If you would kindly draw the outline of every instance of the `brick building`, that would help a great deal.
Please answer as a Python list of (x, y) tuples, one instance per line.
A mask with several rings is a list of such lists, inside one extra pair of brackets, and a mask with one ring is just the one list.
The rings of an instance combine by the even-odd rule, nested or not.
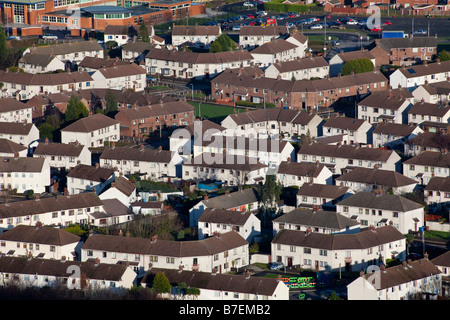
[(294, 109), (306, 109), (310, 107), (314, 108), (319, 106), (326, 107), (337, 101), (339, 98), (365, 95), (370, 92), (388, 89), (388, 81), (386, 77), (378, 71), (370, 72), (338, 77), (313, 80), (301, 80), (297, 81), (277, 79), (272, 79), (256, 74), (252, 76), (244, 73), (239, 69), (231, 69), (221, 73), (211, 81), (211, 90), (212, 94), (215, 99), (224, 103), (234, 104), (239, 101), (248, 101), (256, 103), (272, 103), (279, 107), (288, 107)]

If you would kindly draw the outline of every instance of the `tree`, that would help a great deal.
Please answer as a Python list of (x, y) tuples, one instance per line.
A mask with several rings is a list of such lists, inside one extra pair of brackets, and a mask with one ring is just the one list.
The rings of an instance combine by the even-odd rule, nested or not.
[(260, 193), (261, 201), (262, 201), (264, 205), (268, 206), (270, 208), (274, 208), (272, 207), (276, 206), (280, 199), (280, 197), (282, 190), (282, 186), (277, 180), (275, 175), (267, 175), (265, 181), (264, 186), (260, 187)]
[(0, 33), (0, 64), (3, 64), (4, 60), (7, 55), (7, 50), (8, 52), (7, 45), (7, 40), (6, 35), (3, 29), (4, 28), (1, 28)]
[(147, 26), (144, 23), (140, 25), (138, 32), (138, 41), (143, 42), (150, 42), (150, 37)]
[(170, 292), (171, 288), (171, 286), (168, 279), (164, 273), (159, 273), (155, 275), (153, 282), (153, 287), (152, 287), (156, 292), (161, 293), (166, 293)]
[(117, 111), (118, 109), (118, 103), (116, 98), (112, 91), (108, 90), (105, 97), (105, 114), (109, 114)]
[(443, 50), (439, 52), (438, 57), (440, 61), (445, 61), (450, 60), (450, 54), (447, 50)]
[(357, 59), (351, 60), (345, 63), (342, 69), (342, 75), (349, 75), (353, 73), (358, 74), (356, 73), (360, 73), (369, 72), (373, 70), (374, 66), (370, 59), (366, 58), (362, 58), (364, 59)]
[(54, 140), (53, 135), (54, 131), (54, 127), (49, 123), (45, 122), (41, 124), (38, 127), (40, 135), (40, 138), (43, 139), (47, 138), (50, 140)]
[(68, 122), (77, 120), (83, 117), (84, 117), (88, 116), (89, 112), (83, 103), (74, 95), (73, 94), (67, 105), (67, 107), (65, 113), (65, 121)]
[(236, 49), (236, 43), (225, 33), (223, 33), (212, 42), (210, 48), (209, 52), (222, 52)]

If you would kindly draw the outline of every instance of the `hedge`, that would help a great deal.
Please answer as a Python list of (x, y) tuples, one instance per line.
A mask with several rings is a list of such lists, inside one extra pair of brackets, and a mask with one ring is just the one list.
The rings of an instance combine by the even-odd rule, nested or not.
[(308, 11), (312, 11), (319, 12), (323, 11), (323, 6), (311, 5), (287, 4), (284, 4), (279, 1), (275, 0), (268, 2), (264, 3), (264, 9), (268, 11), (283, 12), (288, 12), (307, 13)]
[[(250, 101), (238, 101), (237, 100), (236, 105), (241, 106), (255, 107), (260, 106), (264, 106), (264, 103), (254, 103)], [(266, 103), (265, 106), (267, 108), (274, 108), (275, 106), (275, 104), (271, 103)]]

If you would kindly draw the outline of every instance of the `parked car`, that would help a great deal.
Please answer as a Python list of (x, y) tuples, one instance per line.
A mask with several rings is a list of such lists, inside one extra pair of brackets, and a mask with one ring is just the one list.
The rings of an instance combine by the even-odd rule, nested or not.
[(363, 19), (358, 21), (358, 25), (362, 26), (366, 26), (368, 21), (368, 19)]
[(310, 26), (310, 29), (323, 29), (323, 26), (321, 24), (318, 24)]
[(250, 2), (244, 2), (243, 6), (246, 7), (254, 7), (254, 4)]
[(8, 40), (20, 40), (20, 37), (18, 36), (11, 36), (6, 39)]
[(270, 265), (270, 270), (280, 270), (284, 268), (284, 264), (279, 262), (275, 262)]
[(42, 39), (47, 40), (56, 40), (59, 38), (56, 35), (52, 34), (44, 34), (42, 37)]
[(147, 81), (154, 82), (158, 80), (154, 77), (149, 75), (146, 76), (146, 77), (146, 78)]
[(239, 25), (235, 25), (232, 27), (232, 31), (240, 31), (241, 30), (241, 26)]
[(267, 16), (267, 12), (265, 11), (261, 11), (256, 13), (258, 14), (256, 15), (263, 16)]
[(247, 18), (252, 19), (256, 18), (255, 17), (253, 14), (249, 14), (248, 13)]
[(358, 21), (353, 19), (349, 20), (345, 23), (348, 25), (357, 25), (358, 23)]
[(414, 34), (425, 35), (427, 34), (427, 31), (423, 29), (419, 29), (421, 30), (416, 30), (412, 33)]
[(383, 25), (392, 25), (392, 22), (390, 21), (385, 21), (384, 20)]

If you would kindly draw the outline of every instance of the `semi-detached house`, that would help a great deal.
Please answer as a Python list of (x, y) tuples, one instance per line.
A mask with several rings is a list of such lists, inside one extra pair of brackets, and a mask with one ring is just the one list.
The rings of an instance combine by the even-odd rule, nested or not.
[(39, 140), (40, 136), (39, 131), (35, 124), (30, 123), (0, 122), (0, 138), (8, 139), (14, 142), (28, 147), (31, 144), (36, 141)]
[(202, 53), (164, 49), (160, 49), (154, 48), (149, 51), (145, 57), (145, 65), (147, 73), (160, 75), (168, 77), (187, 79), (196, 78), (196, 79), (211, 78), (215, 76), (223, 71), (231, 68), (246, 67), (250, 66), (254, 58), (248, 51), (244, 50), (229, 51), (212, 53)]
[(361, 144), (372, 144), (372, 135), (373, 127), (368, 121), (349, 117), (341, 116), (335, 116), (331, 117), (322, 124), (322, 135), (326, 137), (331, 137), (339, 135), (345, 135), (344, 144), (354, 145), (358, 143)]
[(300, 49), (297, 45), (288, 41), (284, 39), (280, 38), (265, 43), (250, 51), (250, 54), (253, 56), (255, 64), (261, 67), (267, 67), (274, 63), (292, 60), (305, 57), (305, 52)]
[(211, 43), (218, 37), (222, 34), (222, 30), (220, 25), (216, 26), (201, 26), (197, 25), (193, 26), (189, 26), (173, 25), (171, 31), (172, 45), (175, 46), (187, 45), (206, 49), (210, 47)]
[(312, 78), (326, 78), (329, 74), (329, 65), (327, 61), (321, 56), (320, 57), (300, 58), (293, 60), (282, 61), (276, 62), (272, 64), (264, 70), (265, 77), (270, 78), (280, 78), (286, 80), (308, 80)]
[(44, 143), (39, 143), (37, 147), (33, 150), (33, 157), (40, 158), (46, 158), (50, 166), (54, 168), (69, 170), (79, 164), (87, 165), (91, 165), (91, 153), (89, 149), (85, 146), (78, 143), (71, 143), (67, 144), (59, 143), (49, 143), (47, 138)]
[(15, 99), (11, 98), (0, 98), (0, 122), (9, 122), (28, 123), (32, 123), (32, 107)]
[(107, 68), (103, 68), (99, 69), (92, 74), (92, 78), (95, 84), (95, 88), (107, 88), (115, 90), (130, 90), (134, 91), (139, 92), (144, 90), (146, 86), (146, 73), (144, 68), (134, 63), (129, 63), (131, 64), (115, 65)]
[(450, 79), (450, 61), (438, 61), (440, 62), (428, 63), (420, 65), (405, 67), (400, 68), (393, 72), (389, 77), (389, 81), (391, 88), (397, 88), (402, 87), (412, 91), (418, 87), (427, 83), (432, 83), (441, 82)]
[(176, 241), (159, 239), (155, 235), (152, 239), (132, 237), (128, 234), (124, 236), (118, 236), (93, 234), (88, 237), (81, 249), (81, 261), (86, 261), (98, 259), (103, 263), (114, 264), (126, 264), (139, 275), (154, 267), (159, 268), (174, 269), (178, 270), (181, 265), (184, 270), (207, 272), (212, 272), (214, 268), (219, 273), (231, 272), (231, 268), (239, 268), (249, 264), (249, 246), (247, 241), (238, 233), (234, 231), (224, 233), (215, 235), (207, 239), (192, 241)]
[(444, 153), (433, 151), (424, 151), (419, 154), (403, 162), (403, 171), (406, 176), (417, 181), (421, 185), (427, 185), (432, 177), (446, 177), (450, 176), (450, 153)]
[(264, 44), (273, 40), (281, 37), (285, 37), (289, 35), (289, 28), (285, 25), (270, 25), (268, 26), (241, 26), (239, 33), (239, 46), (246, 48), (253, 48)]

